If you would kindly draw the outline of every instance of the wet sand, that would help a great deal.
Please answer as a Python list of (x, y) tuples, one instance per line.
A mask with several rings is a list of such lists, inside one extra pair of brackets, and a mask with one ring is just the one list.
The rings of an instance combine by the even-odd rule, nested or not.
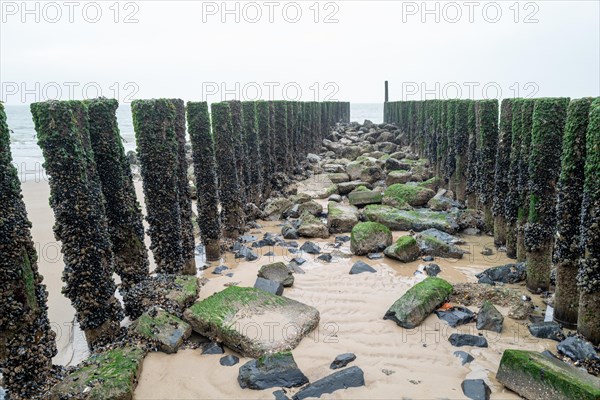
[[(304, 339), (293, 352), (298, 365), (312, 382), (331, 373), (329, 365), (336, 355), (353, 351), (358, 357), (353, 363), (364, 370), (366, 386), (336, 392), (326, 398), (366, 399), (415, 398), (464, 398), (460, 383), (467, 378), (482, 378), (491, 386), (493, 399), (511, 399), (520, 397), (504, 388), (494, 378), (503, 350), (507, 348), (520, 348), (540, 351), (554, 348), (556, 342), (531, 338), (525, 324), (505, 317), (502, 335), (482, 330), (491, 347), (484, 349), (468, 347), (457, 348), (450, 345), (447, 339), (454, 332), (478, 334), (473, 323), (454, 329), (432, 314), (418, 329), (408, 330), (382, 318), (388, 307), (410, 287), (425, 276), (413, 274), (421, 262), (404, 264), (387, 258), (375, 260), (350, 255), (349, 242), (340, 248), (333, 251), (335, 256), (333, 262), (325, 263), (308, 254), (286, 254), (284, 247), (257, 249), (260, 256), (271, 250), (277, 253), (275, 257), (262, 256), (254, 262), (237, 262), (230, 253), (222, 262), (231, 269), (232, 277), (212, 274), (213, 268), (222, 264), (213, 262), (211, 268), (198, 274), (210, 278), (199, 293), (203, 299), (233, 283), (242, 286), (253, 286), (258, 269), (264, 264), (275, 261), (288, 261), (295, 256), (301, 256), (308, 261), (300, 267), (307, 273), (295, 275), (294, 286), (285, 290), (284, 295), (315, 307), (320, 311), (321, 319), (318, 329)], [(240, 363), (232, 368), (219, 365), (220, 355), (201, 355), (201, 350), (183, 350), (176, 354), (151, 353), (146, 357), (134, 399), (239, 399), (272, 398), (275, 388), (262, 391), (242, 390), (237, 383), (238, 367), (249, 359), (240, 357)], [(48, 204), (49, 189), (46, 182), (28, 182), (23, 184), (24, 196), (39, 257), (39, 267), (49, 291), (49, 316), (57, 335), (59, 352), (54, 360), (57, 364), (74, 365), (87, 355), (85, 342), (72, 324), (74, 312), (68, 299), (62, 295), (60, 244), (55, 241), (52, 230), (53, 214)], [(460, 260), (435, 260), (442, 270), (439, 276), (453, 283), (476, 281), (475, 274), (483, 269), (509, 262), (502, 252), (486, 258), (479, 253), (484, 246), (493, 247), (491, 236), (464, 237), (468, 244), (461, 247), (472, 252)], [(359, 258), (378, 270), (372, 274), (349, 275), (350, 266)], [(279, 232), (278, 222), (260, 222), (264, 228), (250, 232), (260, 238), (265, 232)], [(458, 350), (467, 351), (476, 358), (464, 367), (453, 353)], [(258, 334), (269, 335), (269, 328), (263, 324), (249, 324), (248, 329)], [(332, 251), (333, 235), (329, 240), (313, 239), (326, 251)], [(138, 198), (142, 198), (141, 187), (137, 182)], [(406, 232), (394, 232), (394, 238), (401, 236)], [(519, 289), (525, 294), (524, 285), (515, 285)], [(498, 307), (506, 316), (507, 308)], [(536, 304), (541, 305), (540, 299), (534, 298)], [(305, 240), (296, 241), (301, 245)]]

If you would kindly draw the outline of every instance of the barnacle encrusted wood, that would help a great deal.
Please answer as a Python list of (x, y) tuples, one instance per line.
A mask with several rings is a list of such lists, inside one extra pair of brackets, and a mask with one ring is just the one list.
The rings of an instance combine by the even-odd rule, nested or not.
[(476, 129), (477, 107), (477, 101), (469, 101), (467, 116), (468, 143), (466, 173), (466, 182), (465, 195), (467, 206), (473, 209), (477, 208), (478, 198), (478, 190), (477, 171), (479, 151), (479, 138)]
[(478, 100), (477, 118), (478, 122), (479, 158), (478, 156), (477, 176), (480, 207), (484, 211), (485, 219), (486, 229), (489, 233), (493, 231), (493, 225), (492, 207), (493, 199), (495, 167), (496, 151), (498, 140), (498, 102), (496, 99)]
[(144, 240), (144, 232), (142, 212), (136, 197), (131, 170), (125, 154), (116, 118), (116, 111), (119, 103), (114, 99), (99, 98), (87, 102), (89, 117), (89, 127), (91, 143), (104, 198), (108, 227), (114, 255), (115, 270), (120, 276), (124, 289), (139, 282), (148, 276), (148, 255)]
[(534, 108), (531, 138), (531, 154), (529, 160), (529, 210), (528, 221), (525, 227), (525, 243), (527, 254), (527, 288), (533, 292), (549, 290), (550, 285), (550, 273), (552, 258), (553, 238), (556, 225), (556, 188), (560, 167), (560, 159), (567, 107), (569, 102), (569, 98), (541, 98), (536, 100)]
[(509, 166), (507, 180), (507, 192), (504, 201), (504, 216), (506, 223), (506, 253), (508, 258), (516, 258), (517, 254), (517, 222), (519, 202), (520, 195), (519, 194), (518, 180), (520, 160), (520, 154), (522, 143), (522, 111), (523, 99), (518, 98), (512, 100), (512, 122), (511, 124), (512, 134), (509, 158)]
[(141, 164), (141, 171), (149, 228), (148, 232), (151, 239), (151, 248), (157, 266), (156, 273), (181, 274), (183, 269), (182, 235), (177, 175), (178, 167), (178, 146), (175, 128), (176, 110), (173, 102), (167, 99), (154, 99), (150, 100), (134, 100), (131, 106), (138, 153)]
[(257, 105), (255, 101), (247, 101), (242, 103), (243, 129), (246, 142), (247, 158), (247, 188), (248, 202), (253, 203), (257, 205), (261, 203), (263, 180), (262, 167), (259, 138), (258, 134)]
[(517, 184), (519, 193), (519, 204), (517, 214), (517, 261), (522, 262), (526, 260), (525, 238), (525, 226), (527, 221), (529, 210), (528, 186), (529, 178), (529, 162), (531, 142), (531, 133), (533, 110), (535, 103), (535, 99), (524, 99), (521, 109), (521, 130), (522, 134), (521, 143), (521, 149), (519, 159), (519, 175)]
[(57, 240), (61, 241), (61, 249), (65, 266), (63, 273), (64, 288), (63, 292), (70, 300), (76, 311), (76, 316), (81, 328), (85, 333), (88, 344), (92, 347), (114, 337), (118, 330), (122, 314), (121, 306), (115, 297), (115, 284), (112, 278), (114, 269), (113, 258), (107, 224), (99, 182), (95, 173), (89, 138), (87, 109), (84, 103), (79, 101), (49, 101), (40, 103), (32, 103), (31, 108), (39, 145), (43, 153), (51, 191), (50, 204), (53, 209), (55, 217), (54, 233)]
[(261, 202), (262, 202), (269, 198), (272, 186), (271, 181), (275, 168), (272, 150), (272, 144), (274, 140), (271, 135), (269, 102), (265, 101), (256, 101), (257, 123), (257, 128), (259, 156), (261, 160), (261, 166), (262, 185)]
[(494, 217), (494, 243), (499, 246), (506, 244), (506, 222), (504, 214), (506, 194), (508, 190), (508, 173), (510, 166), (510, 154), (512, 138), (512, 99), (502, 99), (501, 106), (500, 123), (496, 153), (496, 157), (493, 192), (492, 209), (492, 214)]
[(235, 152), (234, 160), (240, 192), (242, 204), (245, 204), (247, 200), (246, 174), (248, 166), (246, 160), (246, 143), (244, 137), (242, 110), (242, 105), (241, 101), (235, 100), (228, 101), (230, 109), (232, 131), (232, 136)]
[(453, 142), (453, 146), (455, 157), (455, 169), (452, 175), (452, 185), (451, 189), (455, 192), (456, 199), (462, 202), (466, 201), (467, 168), (467, 163), (470, 139), (468, 111), (472, 100), (459, 100), (456, 105), (455, 110), (455, 118)]

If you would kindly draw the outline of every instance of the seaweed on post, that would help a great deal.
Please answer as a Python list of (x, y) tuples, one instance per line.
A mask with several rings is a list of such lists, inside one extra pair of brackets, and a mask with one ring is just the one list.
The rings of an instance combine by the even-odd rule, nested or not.
[(467, 171), (467, 164), (470, 139), (469, 124), (469, 107), (472, 102), (469, 100), (459, 100), (456, 105), (455, 112), (454, 141), (455, 169), (452, 178), (453, 185), (452, 189), (454, 192), (457, 200), (464, 203), (466, 199)]
[(228, 101), (230, 106), (230, 110), (232, 125), (232, 133), (234, 142), (235, 154), (235, 166), (237, 173), (238, 183), (243, 205), (247, 202), (246, 172), (247, 167), (246, 156), (246, 141), (244, 135), (242, 111), (242, 106), (241, 101), (236, 100)]
[(531, 134), (533, 110), (535, 103), (535, 99), (524, 99), (521, 108), (521, 148), (519, 158), (519, 173), (517, 185), (519, 194), (517, 216), (517, 262), (522, 262), (526, 260), (525, 238), (525, 226), (528, 218), (529, 208), (528, 188), (529, 176), (529, 162), (531, 142)]
[(509, 158), (509, 167), (507, 179), (507, 193), (504, 202), (504, 216), (506, 223), (506, 256), (513, 259), (517, 257), (517, 226), (519, 202), (520, 197), (518, 184), (518, 180), (520, 160), (520, 155), (522, 144), (522, 113), (523, 99), (516, 98), (512, 102), (512, 134)]
[(498, 101), (494, 99), (477, 101), (477, 131), (479, 147), (479, 154), (476, 174), (478, 183), (479, 200), (481, 208), (484, 213), (485, 227), (488, 232), (492, 232), (494, 228), (492, 213), (493, 191), (493, 185), (490, 183), (494, 181), (496, 151), (498, 140)]
[(534, 108), (531, 138), (531, 154), (529, 160), (529, 208), (528, 221), (525, 227), (525, 243), (527, 254), (527, 287), (531, 292), (548, 291), (550, 287), (550, 274), (552, 259), (553, 239), (556, 226), (556, 188), (560, 167), (560, 160), (567, 107), (569, 102), (569, 98), (541, 98), (536, 100)]
[(274, 164), (272, 150), (273, 137), (271, 137), (269, 101), (256, 101), (257, 123), (258, 146), (261, 162), (262, 190), (261, 197), (261, 201), (264, 201), (269, 198), (272, 186), (271, 179), (274, 173)]
[(217, 181), (214, 138), (211, 132), (211, 125), (207, 102), (187, 102), (187, 120), (192, 150), (198, 198), (197, 202), (198, 224), (200, 231), (200, 238), (205, 247), (205, 253), (208, 261), (215, 261), (220, 259), (221, 255), (220, 247), (221, 229), (220, 219), (218, 206), (219, 200)]
[(57, 240), (61, 242), (61, 249), (65, 266), (63, 273), (64, 288), (63, 292), (70, 300), (76, 312), (76, 317), (90, 348), (109, 342), (117, 335), (123, 314), (121, 306), (115, 296), (116, 287), (112, 277), (114, 266), (108, 227), (99, 182), (96, 176), (89, 138), (87, 109), (82, 101), (49, 101), (31, 104), (31, 108), (39, 145), (43, 152), (45, 169), (50, 178), (50, 203), (55, 215), (54, 233)]
[(502, 99), (501, 108), (500, 122), (496, 155), (493, 195), (492, 214), (494, 217), (494, 243), (498, 246), (506, 244), (506, 222), (504, 214), (506, 194), (507, 194), (509, 185), (507, 172), (510, 168), (510, 156), (512, 137), (512, 99)]
[(452, 180), (456, 167), (455, 139), (456, 129), (456, 111), (459, 101), (460, 100), (449, 100), (447, 103), (446, 124), (445, 131), (447, 138), (445, 139), (446, 143), (445, 161), (444, 168), (444, 179), (446, 183), (446, 187), (451, 190), (455, 189)]
[(248, 201), (258, 206), (261, 202), (261, 198), (263, 183), (262, 163), (260, 155), (260, 146), (258, 129), (257, 110), (257, 104), (253, 101), (242, 102), (243, 127), (247, 145), (247, 171), (249, 176), (248, 181)]
[(176, 109), (172, 101), (165, 99), (153, 99), (151, 100), (133, 100), (131, 107), (138, 154), (141, 165), (141, 175), (143, 179), (143, 188), (149, 228), (148, 232), (151, 240), (150, 248), (153, 253), (157, 273), (172, 274), (182, 274), (184, 258), (182, 246), (182, 234), (178, 176), (178, 142), (175, 129)]

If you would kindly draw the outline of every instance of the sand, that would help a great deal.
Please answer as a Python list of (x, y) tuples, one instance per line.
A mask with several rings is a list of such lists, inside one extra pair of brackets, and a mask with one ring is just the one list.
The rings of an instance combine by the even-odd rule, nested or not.
[[(352, 256), (349, 251), (349, 243), (344, 244), (332, 263), (325, 263), (308, 254), (301, 255), (308, 260), (302, 267), (306, 274), (296, 274), (294, 286), (285, 290), (284, 295), (315, 307), (320, 311), (321, 319), (318, 329), (304, 339), (293, 352), (298, 365), (312, 382), (331, 373), (329, 365), (336, 355), (353, 351), (358, 357), (353, 363), (364, 370), (366, 386), (336, 392), (326, 398), (366, 399), (417, 398), (464, 398), (460, 383), (465, 379), (484, 378), (492, 390), (492, 399), (511, 399), (520, 397), (504, 388), (494, 378), (503, 350), (509, 348), (538, 350), (554, 349), (556, 342), (532, 338), (524, 323), (505, 318), (503, 334), (483, 331), (489, 342), (489, 348), (452, 347), (446, 338), (454, 332), (478, 334), (473, 323), (454, 330), (434, 315), (429, 316), (419, 328), (412, 330), (401, 329), (394, 322), (381, 319), (389, 306), (423, 276), (413, 274), (421, 262), (404, 264), (387, 258), (378, 260)], [(238, 399), (271, 398), (275, 389), (262, 391), (242, 390), (237, 383), (238, 367), (249, 359), (240, 357), (240, 365), (225, 367), (219, 364), (220, 355), (201, 355), (201, 350), (183, 350), (173, 356), (154, 352), (146, 357), (134, 399)], [(56, 364), (75, 365), (88, 354), (80, 331), (73, 324), (74, 311), (68, 299), (62, 295), (60, 244), (55, 241), (52, 232), (53, 214), (48, 204), (49, 191), (47, 182), (28, 182), (23, 184), (24, 198), (33, 227), (32, 232), (39, 254), (39, 267), (49, 291), (49, 316), (57, 335), (59, 352), (54, 360)], [(461, 247), (472, 252), (460, 260), (436, 260), (443, 270), (439, 276), (453, 283), (476, 281), (474, 275), (485, 268), (510, 262), (502, 252), (486, 258), (479, 253), (484, 246), (492, 247), (492, 237), (464, 237), (469, 244)], [(289, 261), (294, 255), (285, 255), (282, 247), (275, 247), (276, 257), (261, 257), (255, 262), (238, 262), (229, 254), (222, 262), (232, 269), (233, 277), (214, 275), (211, 270), (222, 263), (213, 262), (211, 268), (198, 274), (210, 278), (199, 293), (202, 300), (233, 282), (241, 286), (253, 286), (259, 266), (274, 261)], [(351, 265), (360, 258), (378, 270), (372, 274), (348, 275)], [(453, 351), (465, 350), (475, 357), (475, 361), (462, 367)], [(260, 222), (265, 228), (250, 232), (260, 237), (266, 232), (279, 232), (277, 222)], [(249, 324), (258, 334), (269, 335), (269, 324)], [(313, 240), (322, 246), (333, 243), (334, 235), (328, 240)], [(263, 254), (274, 249), (266, 247), (258, 250)], [(138, 197), (142, 199), (140, 185), (137, 181)], [(394, 232), (395, 238), (407, 233)], [(505, 316), (509, 310), (499, 307)], [(524, 285), (514, 285), (524, 292)]]

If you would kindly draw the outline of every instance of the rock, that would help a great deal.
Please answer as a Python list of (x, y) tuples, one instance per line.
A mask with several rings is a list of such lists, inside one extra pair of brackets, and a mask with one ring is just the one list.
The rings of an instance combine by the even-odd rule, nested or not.
[(489, 400), (491, 392), (491, 390), (484, 380), (480, 379), (468, 379), (461, 382), (461, 387), (465, 396), (471, 399), (476, 400)]
[(314, 238), (320, 238), (325, 239), (329, 237), (329, 231), (326, 225), (319, 219), (307, 213), (304, 213), (301, 218), (301, 222), (299, 228), (297, 229), (298, 233), (301, 237)]
[(222, 357), (219, 361), (222, 366), (231, 366), (235, 365), (239, 363), (239, 358), (236, 356), (232, 355), (229, 355)]
[(248, 261), (254, 261), (258, 259), (258, 255), (253, 251), (249, 248), (245, 246), (240, 246), (239, 250), (237, 250), (235, 254), (235, 258), (244, 258)]
[(308, 153), (306, 157), (309, 162), (313, 164), (319, 163), (321, 161), (321, 157), (317, 155), (312, 153)]
[(441, 269), (438, 264), (433, 263), (426, 265), (424, 268), (425, 273), (429, 276), (433, 276), (434, 277), (438, 275), (441, 271)]
[(274, 387), (284, 387), (288, 388), (301, 386), (309, 382), (307, 378), (298, 367), (293, 357), (291, 352), (281, 352), (270, 355), (265, 355), (256, 360), (249, 361), (239, 368), (238, 383), (242, 389), (262, 390)]
[(369, 253), (381, 251), (392, 244), (392, 235), (390, 230), (383, 225), (375, 222), (361, 222), (354, 226), (351, 233), (351, 252), (357, 255), (365, 255)]
[(475, 320), (475, 315), (472, 311), (465, 307), (459, 306), (455, 306), (445, 310), (438, 310), (434, 311), (438, 318), (448, 323), (449, 326), (455, 328), (455, 327), (469, 323)]
[(347, 195), (355, 190), (359, 187), (364, 186), (368, 188), (372, 186), (366, 182), (358, 180), (354, 180), (356, 181), (346, 182), (338, 184), (338, 190), (340, 195)]
[(401, 184), (395, 184), (390, 186), (385, 190), (383, 198), (383, 204), (396, 207), (399, 205), (408, 204), (411, 206), (424, 206), (435, 194), (432, 190), (415, 185)]
[(526, 279), (526, 263), (511, 263), (495, 267), (489, 268), (478, 274), (475, 276), (481, 280), (482, 278), (486, 278), (493, 282), (512, 283), (517, 283), (522, 281)]
[(483, 212), (479, 210), (471, 209), (465, 209), (463, 210), (459, 209), (452, 212), (453, 215), (459, 226), (461, 230), (474, 229), (477, 231), (483, 231), (485, 228), (485, 224)]
[(350, 236), (344, 235), (340, 235), (342, 236), (336, 236), (335, 238), (335, 242), (344, 243), (349, 242), (351, 240)]
[(293, 400), (302, 400), (309, 397), (320, 397), (324, 394), (328, 394), (341, 389), (364, 386), (365, 384), (363, 371), (358, 366), (353, 366), (342, 370), (337, 371), (326, 377), (312, 383), (303, 388), (293, 396)]
[(487, 247), (483, 247), (482, 251), (480, 253), (485, 256), (490, 256), (494, 254), (493, 250), (491, 248)]
[(292, 206), (292, 202), (286, 198), (281, 197), (277, 198), (272, 198), (267, 201), (265, 206), (263, 209), (263, 219), (270, 221), (273, 221), (281, 219), (282, 213), (288, 209)]
[(456, 246), (448, 244), (436, 238), (436, 237), (421, 233), (415, 236), (418, 244), (421, 254), (437, 257), (445, 258), (460, 259), (463, 257), (464, 251)]
[(311, 200), (298, 204), (298, 216), (300, 216), (305, 213), (307, 213), (314, 216), (317, 216), (323, 213), (323, 206), (315, 201), (314, 200)]
[(478, 330), (487, 330), (499, 333), (502, 332), (503, 323), (504, 317), (496, 308), (491, 302), (485, 301), (482, 306), (477, 316), (477, 322), (476, 326)]
[(321, 250), (319, 246), (315, 243), (310, 241), (306, 241), (300, 248), (301, 251), (308, 254), (320, 254)]
[(382, 205), (367, 205), (363, 211), (363, 214), (366, 220), (380, 223), (386, 226), (392, 230), (408, 231), (412, 230), (418, 232), (433, 228), (449, 233), (453, 233), (458, 230), (458, 226), (451, 216), (445, 213), (427, 211), (425, 210), (401, 210), (394, 207)]
[(299, 239), (299, 235), (297, 231), (292, 225), (288, 224), (287, 224), (282, 227), (282, 234), (284, 238), (290, 240)]
[(407, 235), (399, 238), (396, 242), (391, 245), (384, 250), (384, 255), (397, 260), (401, 262), (406, 263), (414, 261), (418, 259), (420, 252), (419, 247), (416, 240), (411, 236)]
[(331, 262), (333, 258), (332, 254), (328, 253), (325, 253), (318, 256), (317, 259), (326, 262)]
[(358, 217), (358, 211), (356, 207), (333, 202), (328, 202), (328, 217), (327, 226), (331, 234), (349, 232), (351, 232), (352, 228), (359, 222)]
[(155, 307), (144, 313), (135, 321), (134, 321), (129, 329), (138, 335), (150, 341), (157, 343), (161, 351), (169, 354), (176, 353), (179, 348), (183, 343), (191, 334), (192, 330), (190, 325), (177, 317), (168, 313), (161, 308)]
[(465, 365), (465, 364), (469, 363), (474, 360), (474, 357), (468, 353), (464, 351), (456, 351), (452, 354), (455, 356), (461, 359), (461, 365)]
[(366, 166), (361, 169), (359, 178), (360, 180), (371, 184), (383, 179), (384, 179), (385, 175), (381, 168), (378, 166)]
[(334, 194), (330, 196), (329, 196), (328, 200), (334, 202), (340, 203), (342, 201), (342, 197), (338, 194)]
[(221, 344), (220, 344), (216, 342), (209, 342), (202, 347), (202, 353), (203, 355), (207, 355), (224, 354), (224, 350)]
[(356, 355), (353, 353), (344, 353), (339, 355), (338, 355), (330, 365), (330, 369), (337, 369), (342, 368), (347, 366), (348, 364), (356, 359)]
[(545, 322), (533, 323), (528, 326), (529, 331), (532, 336), (539, 338), (555, 340), (560, 342), (565, 339), (565, 335), (563, 334), (561, 326), (557, 323), (552, 321)]
[(263, 265), (258, 272), (258, 276), (260, 277), (280, 283), (285, 287), (289, 287), (293, 285), (294, 281), (294, 277), (287, 267), (283, 262), (276, 262), (269, 264)]
[(358, 157), (357, 160), (350, 163), (346, 166), (346, 172), (353, 181), (361, 179), (361, 176), (365, 168), (373, 167), (377, 168), (377, 161), (375, 158), (365, 157)]
[(384, 256), (383, 253), (378, 252), (376, 253), (371, 253), (367, 254), (367, 258), (371, 260), (381, 259), (385, 257)]
[(370, 190), (358, 191), (356, 190), (348, 194), (348, 198), (351, 205), (358, 207), (362, 207), (366, 205), (373, 204), (380, 204), (382, 200), (382, 193)]
[(279, 282), (267, 279), (258, 276), (253, 287), (275, 295), (280, 296), (283, 294), (284, 289), (283, 285)]
[(345, 173), (341, 172), (335, 172), (337, 173), (332, 173), (328, 174), (329, 179), (334, 183), (336, 184), (344, 182), (348, 182), (350, 179), (349, 175)]
[(596, 352), (592, 344), (589, 342), (576, 336), (570, 336), (558, 344), (557, 347), (559, 353), (563, 354), (575, 361), (594, 360), (600, 360), (600, 358)]
[(391, 154), (395, 152), (398, 148), (398, 147), (395, 143), (389, 142), (382, 142), (380, 143), (376, 143), (375, 148), (378, 152), (379, 151), (383, 152), (387, 154)]
[(417, 326), (430, 314), (437, 308), (444, 303), (453, 290), (452, 285), (440, 278), (434, 277), (428, 277), (411, 288), (391, 306), (384, 316), (384, 319), (391, 319), (403, 328), (411, 329)]
[(600, 398), (600, 380), (593, 376), (560, 360), (545, 356), (537, 352), (508, 349), (504, 351), (496, 377), (499, 382), (509, 389), (528, 399), (547, 399), (566, 400), (575, 399), (596, 400)]
[[(395, 154), (391, 154), (389, 158), (385, 160), (385, 169), (388, 171), (392, 172), (396, 171), (404, 173), (409, 172), (410, 166), (405, 163), (401, 162), (401, 160), (394, 156), (398, 154), (396, 152)], [(405, 182), (395, 182), (398, 183), (407, 183)]]
[(215, 268), (212, 273), (215, 274), (219, 275), (223, 273), (225, 271), (229, 269), (228, 267), (224, 265), (220, 265)]
[(349, 273), (350, 275), (359, 274), (365, 272), (374, 273), (377, 271), (376, 270), (364, 262), (360, 260), (353, 264)]
[(487, 347), (489, 346), (485, 337), (467, 334), (460, 334), (454, 333), (449, 336), (449, 341), (452, 346), (460, 347), (464, 346)]
[(427, 208), (428, 206), (431, 210), (440, 211), (448, 211), (455, 207), (460, 207), (460, 203), (459, 203), (448, 197), (444, 196), (448, 191), (445, 189), (440, 189), (435, 196), (430, 199), (427, 203)]
[(126, 153), (126, 155), (127, 159), (130, 165), (138, 165), (139, 162), (138, 159), (136, 152), (132, 150), (131, 150)]
[[(184, 312), (184, 317), (190, 324), (194, 331), (213, 340), (224, 343), (228, 347), (247, 357), (258, 357), (270, 353), (290, 350), (296, 347), (303, 337), (313, 330), (319, 323), (319, 313), (315, 308), (288, 298), (274, 295), (258, 289), (230, 286), (220, 292), (216, 293), (205, 299), (196, 303)], [(282, 326), (288, 324), (293, 325), (295, 329), (280, 330), (275, 329), (274, 335), (256, 335), (254, 329), (247, 329), (248, 324), (258, 324), (257, 319), (260, 315), (259, 321), (277, 321)], [(261, 329), (269, 329), (267, 325)]]
[(533, 304), (529, 301), (525, 301), (512, 307), (508, 314), (511, 319), (520, 320), (526, 320), (534, 308)]
[(290, 400), (289, 397), (288, 398), (283, 390), (277, 390), (272, 393), (274, 395), (275, 399), (276, 400)]
[(419, 183), (420, 187), (429, 189), (433, 191), (434, 192), (436, 192), (443, 183), (441, 179), (437, 177), (432, 178)]
[(49, 398), (54, 399), (82, 398), (83, 392), (86, 399), (133, 399), (133, 394), (137, 385), (137, 380), (141, 372), (141, 365), (146, 354), (144, 350), (129, 345), (124, 347), (119, 347), (99, 353), (94, 354), (78, 366), (50, 390)]
[(434, 257), (430, 256), (424, 256), (423, 258), (422, 256), (422, 261), (426, 262), (430, 262), (434, 261)]
[[(387, 186), (390, 186), (396, 184), (404, 184), (410, 182), (412, 175), (411, 171), (399, 170), (393, 170), (388, 173), (385, 181)], [(389, 158), (386, 162), (387, 165), (387, 161), (394, 160)]]
[(434, 228), (430, 228), (421, 232), (421, 234), (431, 236), (447, 244), (452, 245), (458, 245), (465, 244), (465, 241), (461, 238), (452, 235)]

